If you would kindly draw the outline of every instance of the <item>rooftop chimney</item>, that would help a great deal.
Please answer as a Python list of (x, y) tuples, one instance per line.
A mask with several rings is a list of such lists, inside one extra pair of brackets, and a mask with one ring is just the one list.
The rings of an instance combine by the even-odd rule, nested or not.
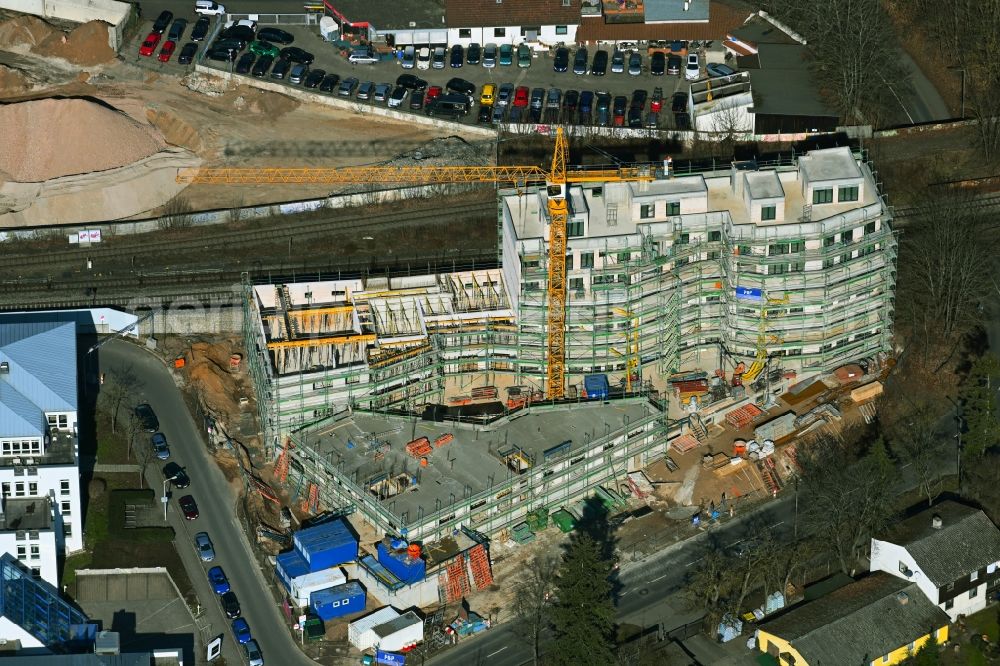
[(900, 605), (904, 605), (908, 604), (909, 600), (907, 593), (901, 591), (896, 594), (896, 600)]
[(9, 362), (5, 361), (1, 361), (3, 362), (0, 362), (0, 374), (9, 374), (10, 370), (9, 366)]
[(936, 514), (932, 516), (932, 528), (940, 530), (943, 525), (943, 521), (940, 515)]

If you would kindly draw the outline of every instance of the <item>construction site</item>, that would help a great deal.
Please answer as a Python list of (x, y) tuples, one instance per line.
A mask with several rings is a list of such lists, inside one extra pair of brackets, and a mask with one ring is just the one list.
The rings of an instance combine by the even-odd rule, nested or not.
[[(571, 507), (598, 491), (617, 501), (642, 494), (659, 467), (676, 476), (677, 502), (690, 504), (698, 467), (732, 473), (742, 460), (761, 462), (743, 490), (775, 494), (783, 479), (774, 462), (775, 443), (842, 417), (835, 404), (843, 392), (878, 380), (891, 351), (896, 242), (877, 178), (865, 155), (846, 147), (817, 150), (777, 163), (738, 162), (723, 170), (675, 174), (668, 163), (661, 169), (576, 170), (567, 167), (560, 133), (550, 173), (510, 173), (515, 167), (486, 167), (464, 178), (513, 183), (498, 193), (499, 269), (289, 284), (245, 283), (244, 334), (266, 448), (279, 480), (308, 490), (314, 509), (352, 506), (376, 531), (430, 540), (464, 528), (491, 535), (520, 527), (531, 513)], [(408, 183), (457, 178), (455, 173), (414, 169), (386, 176)], [(701, 465), (680, 464), (673, 457), (709, 444)]]

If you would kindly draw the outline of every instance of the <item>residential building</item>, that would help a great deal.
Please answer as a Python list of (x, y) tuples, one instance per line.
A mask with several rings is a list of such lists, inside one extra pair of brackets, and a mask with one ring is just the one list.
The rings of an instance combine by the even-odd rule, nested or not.
[(12, 555), (53, 585), (58, 585), (56, 557), (83, 549), (78, 460), (76, 323), (25, 321), (13, 314), (0, 319), (0, 489), (2, 493), (3, 529), (0, 533), (0, 541)]
[(759, 649), (775, 658), (782, 666), (825, 666), (829, 664), (843, 664), (880, 666), (900, 663), (920, 649), (931, 637), (932, 631), (939, 644), (948, 639), (949, 619), (946, 613), (929, 601), (916, 585), (883, 573), (876, 573), (842, 587), (818, 599), (792, 607), (774, 619), (763, 623), (756, 634)]
[(491, 0), (487, 2), (480, 0), (445, 0), (445, 22), (448, 32), (448, 43), (466, 45), (473, 43), (515, 44), (526, 43), (553, 46), (561, 43), (572, 44), (576, 41), (576, 32), (581, 20), (580, 0)]
[(89, 635), (87, 618), (71, 604), (61, 598), (57, 588), (37, 576), (10, 553), (0, 554), (0, 638), (22, 655), (57, 653), (69, 651), (78, 643), (85, 643)]
[(758, 135), (833, 132), (840, 123), (839, 114), (829, 106), (820, 91), (815, 74), (810, 65), (807, 47), (799, 44), (777, 44), (763, 43), (758, 45), (753, 54), (737, 57), (737, 63), (743, 75), (748, 75), (753, 91), (753, 133)]
[(887, 573), (915, 584), (929, 600), (944, 610), (953, 621), (960, 615), (968, 615), (983, 609), (1000, 586), (1000, 531), (982, 511), (953, 501), (946, 501), (903, 521), (883, 539), (872, 539), (870, 569)]
[(582, 17), (576, 40), (583, 44), (613, 43), (624, 41), (721, 40), (731, 31), (743, 24), (747, 17), (746, 10), (722, 0), (631, 0), (625, 3), (614, 0), (583, 0)]

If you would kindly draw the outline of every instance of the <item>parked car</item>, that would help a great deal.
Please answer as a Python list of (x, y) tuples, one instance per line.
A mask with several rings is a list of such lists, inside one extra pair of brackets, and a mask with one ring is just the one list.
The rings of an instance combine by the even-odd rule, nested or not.
[(545, 106), (548, 109), (559, 109), (562, 97), (562, 93), (560, 89), (556, 88), (551, 88), (547, 90)]
[(410, 96), (409, 108), (412, 110), (422, 110), (424, 106), (425, 94), (421, 89), (413, 92)]
[(587, 73), (588, 67), (589, 55), (587, 49), (584, 47), (580, 47), (577, 51), (574, 57), (573, 73), (579, 75), (583, 75)]
[(465, 59), (465, 52), (463, 46), (460, 44), (456, 44), (451, 47), (450, 62), (450, 66), (453, 68), (459, 68), (463, 66)]
[(371, 100), (375, 91), (375, 83), (372, 81), (361, 82), (359, 86), (356, 80), (354, 84), (357, 89), (357, 94), (356, 96), (358, 100)]
[(659, 116), (657, 112), (651, 112), (647, 114), (645, 126), (648, 129), (658, 129), (659, 125)]
[(632, 52), (629, 57), (628, 66), (628, 75), (639, 76), (642, 72), (642, 58), (640, 53), (636, 52)]
[(135, 414), (145, 432), (152, 433), (159, 430), (159, 423), (154, 411), (148, 403), (143, 403), (136, 406), (135, 410)]
[(169, 26), (173, 18), (172, 12), (166, 10), (162, 11), (154, 22), (152, 28), (152, 32), (161, 35)]
[(230, 591), (231, 587), (230, 583), (221, 566), (214, 566), (209, 569), (207, 573), (208, 579), (215, 594), (220, 596)]
[(594, 92), (587, 90), (580, 92), (579, 105), (579, 109), (581, 116), (588, 116), (593, 112), (594, 96)]
[(451, 78), (446, 85), (446, 91), (464, 94), (471, 99), (477, 90), (475, 84), (460, 78)]
[(388, 99), (388, 106), (391, 108), (396, 108), (401, 107), (409, 92), (407, 88), (400, 86), (396, 86), (392, 92)]
[(208, 34), (211, 24), (211, 20), (204, 16), (196, 20), (191, 35), (191, 40), (196, 42), (204, 40)]
[(640, 90), (636, 89), (633, 93), (630, 103), (630, 108), (635, 108), (644, 109), (648, 94), (645, 90)]
[(706, 71), (710, 76), (715, 77), (731, 76), (737, 73), (735, 69), (727, 65), (719, 63), (710, 63), (705, 66)]
[(643, 111), (639, 108), (633, 107), (629, 109), (627, 116), (627, 126), (631, 128), (641, 128), (643, 121)]
[(672, 95), (671, 102), (671, 111), (675, 113), (687, 111), (688, 101), (688, 94), (681, 92), (676, 92)]
[(620, 73), (624, 72), (625, 66), (625, 56), (623, 52), (617, 49), (613, 53), (611, 61), (611, 73)]
[(190, 479), (185, 471), (180, 465), (175, 462), (171, 462), (163, 467), (162, 472), (165, 480), (169, 481), (174, 488), (182, 489), (187, 488), (190, 484)]
[(496, 65), (498, 54), (498, 48), (496, 44), (492, 43), (489, 43), (484, 46), (482, 61), (482, 66), (485, 68), (494, 68)]
[(239, 74), (249, 74), (256, 59), (256, 56), (252, 53), (249, 52), (242, 55), (237, 62), (235, 68), (235, 72)]
[(261, 29), (257, 33), (257, 39), (264, 40), (285, 46), (294, 43), (294, 36), (286, 31), (272, 27), (266, 27)]
[(302, 64), (310, 65), (314, 62), (315, 58), (313, 54), (297, 47), (288, 47), (281, 49), (280, 54), (281, 58), (297, 63)]
[(516, 88), (512, 104), (516, 107), (525, 107), (528, 105), (530, 92), (528, 87), (524, 86), (520, 86)]
[(215, 549), (207, 532), (200, 532), (195, 535), (194, 542), (200, 558), (204, 562), (212, 562), (215, 558)]
[(352, 51), (348, 57), (348, 61), (353, 64), (376, 64), (380, 58), (369, 48), (359, 48)]
[(427, 90), (425, 94), (425, 104), (428, 104), (443, 93), (443, 90), (441, 86), (430, 86)]
[(256, 21), (252, 19), (242, 19), (240, 20), (234, 20), (228, 21), (225, 25), (225, 29), (242, 28), (248, 29), (256, 33), (257, 27)]
[(326, 71), (322, 69), (316, 69), (310, 71), (304, 80), (303, 83), (304, 88), (311, 89), (317, 89), (326, 76)]
[(414, 45), (408, 45), (404, 48), (400, 62), (400, 66), (404, 69), (412, 69), (415, 67), (416, 55), (416, 51)]
[(457, 119), (462, 116), (467, 115), (470, 109), (471, 104), (470, 97), (461, 93), (447, 93), (435, 99), (429, 104), (425, 105), (425, 113), (429, 116), (442, 115), (451, 117)]
[(354, 77), (347, 77), (341, 81), (337, 90), (337, 95), (350, 97), (358, 87), (359, 83), (358, 79)]
[(503, 105), (505, 106), (509, 104), (514, 93), (514, 86), (510, 83), (503, 83), (498, 88), (496, 96), (495, 104)]
[(666, 73), (672, 75), (679, 75), (681, 70), (682, 62), (680, 56), (675, 55), (671, 55), (667, 58)]
[(248, 43), (255, 39), (255, 31), (248, 26), (244, 25), (234, 25), (227, 28), (220, 33), (220, 38), (225, 39), (238, 39)]
[(417, 51), (416, 63), (417, 69), (423, 70), (427, 70), (430, 68), (431, 54), (431, 50), (427, 47), (422, 47)]
[(623, 126), (625, 122), (625, 115), (628, 103), (627, 97), (623, 96), (615, 96), (613, 100), (612, 109), (612, 118), (614, 126)]
[(480, 105), (477, 112), (477, 118), (476, 122), (480, 124), (487, 124), (491, 122), (492, 116), (492, 106)]
[(596, 122), (599, 126), (608, 126), (611, 120), (610, 107), (611, 109), (612, 99), (610, 94), (606, 92), (597, 92), (596, 97), (595, 105), (597, 112)]
[(264, 666), (264, 661), (259, 647), (256, 640), (252, 639), (245, 644), (249, 666)]
[(375, 85), (374, 92), (372, 97), (375, 102), (385, 103), (392, 90), (391, 84), (385, 83), (379, 83)]
[(212, 49), (226, 49), (238, 53), (241, 51), (247, 46), (248, 42), (244, 40), (236, 38), (228, 38), (217, 40), (212, 45)]
[(167, 39), (176, 42), (181, 40), (188, 22), (187, 19), (179, 18), (174, 20), (170, 28)]
[(662, 88), (656, 87), (653, 91), (650, 101), (650, 110), (653, 112), (658, 112), (662, 109), (663, 95)]
[(526, 44), (522, 43), (517, 48), (517, 63), (519, 68), (528, 68), (531, 66), (532, 56), (530, 47)]
[(565, 116), (569, 119), (572, 113), (576, 111), (579, 100), (579, 92), (575, 90), (569, 90), (564, 94), (562, 105), (564, 112), (569, 115)]
[(178, 64), (190, 64), (197, 52), (198, 45), (193, 42), (189, 42), (183, 47), (178, 55)]
[(196, 0), (195, 13), (208, 16), (215, 15), (224, 15), (226, 12), (226, 8), (222, 5), (212, 0)]
[(280, 56), (280, 49), (272, 43), (266, 41), (256, 40), (249, 44), (249, 51), (259, 56), (268, 55), (272, 56), (272, 58), (276, 58)]
[(445, 47), (438, 46), (434, 49), (432, 57), (432, 68), (437, 69), (445, 69), (446, 52)]
[(241, 617), (241, 608), (236, 594), (231, 589), (221, 596), (220, 601), (227, 618), (234, 619)]
[(664, 52), (658, 51), (651, 56), (650, 63), (650, 74), (654, 76), (659, 76), (664, 75), (666, 68), (666, 56)]
[(330, 73), (326, 75), (321, 82), (319, 86), (320, 92), (329, 93), (334, 93), (339, 85), (340, 79), (339, 75)]
[(483, 86), (480, 96), (479, 103), (483, 106), (492, 106), (494, 102), (494, 98), (496, 87), (494, 84), (488, 83)]
[(411, 90), (425, 90), (428, 82), (412, 74), (403, 74), (396, 78), (396, 85)]
[(199, 513), (196, 501), (194, 499), (192, 495), (186, 495), (181, 497), (178, 501), (186, 520), (195, 520), (199, 517)]
[(698, 54), (689, 54), (687, 58), (687, 64), (685, 70), (685, 79), (689, 81), (697, 81), (700, 77), (700, 62)]
[(139, 50), (139, 55), (148, 57), (152, 56), (161, 38), (161, 33), (151, 32), (141, 44)]
[(480, 63), (482, 52), (481, 46), (477, 43), (470, 43), (466, 50), (466, 62), (470, 65), (476, 65)]
[(292, 66), (292, 62), (284, 58), (279, 58), (271, 70), (271, 78), (274, 79), (281, 80), (285, 78)]
[(503, 122), (506, 116), (507, 105), (503, 104), (495, 103), (492, 107), (491, 122), (494, 124), (499, 124)]
[(553, 68), (555, 72), (562, 73), (568, 71), (569, 55), (569, 50), (565, 47), (560, 47), (556, 49), (553, 64)]
[(176, 42), (168, 40), (162, 46), (158, 55), (158, 60), (165, 63), (169, 61), (175, 50), (176, 46)]
[(595, 76), (603, 76), (606, 74), (608, 63), (608, 52), (604, 50), (597, 50), (594, 55), (593, 61), (591, 67), (590, 73)]
[(167, 444), (167, 437), (161, 432), (155, 432), (151, 440), (153, 447), (153, 451), (160, 460), (165, 460), (170, 457), (170, 448)]
[(249, 642), (252, 638), (249, 626), (247, 622), (244, 618), (239, 618), (233, 621), (232, 626), (233, 633), (238, 643), (245, 644)]
[(509, 66), (513, 64), (513, 45), (507, 43), (500, 45), (498, 62), (500, 66)]
[(239, 55), (239, 50), (224, 47), (218, 48), (213, 47), (206, 53), (206, 57), (210, 60), (224, 62), (232, 62), (236, 60)]
[(530, 103), (530, 107), (534, 109), (540, 109), (543, 107), (545, 98), (545, 88), (534, 88), (531, 92)]
[(274, 62), (275, 58), (269, 55), (265, 55), (258, 58), (258, 59), (251, 70), (251, 75), (260, 78), (262, 78), (266, 76), (271, 66)]

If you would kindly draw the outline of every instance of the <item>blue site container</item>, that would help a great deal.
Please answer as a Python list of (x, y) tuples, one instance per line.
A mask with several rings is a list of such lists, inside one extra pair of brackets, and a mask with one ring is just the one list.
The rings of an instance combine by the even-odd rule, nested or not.
[(340, 519), (295, 532), (293, 540), (295, 548), (307, 563), (310, 572), (315, 572), (355, 560), (358, 552), (358, 543), (353, 534)]
[(585, 376), (584, 381), (584, 387), (587, 399), (596, 400), (603, 400), (608, 398), (609, 392), (609, 384), (607, 376), (603, 374), (594, 374)]
[(397, 552), (391, 550), (382, 542), (378, 542), (377, 547), (378, 562), (400, 580), (405, 583), (415, 583), (425, 578), (426, 563), (422, 558), (410, 559), (405, 549)]
[(291, 579), (310, 573), (309, 565), (298, 551), (293, 550), (277, 555), (275, 569), (286, 590), (290, 591), (291, 587)]
[(364, 588), (356, 581), (350, 581), (344, 584), (330, 588), (313, 592), (310, 596), (310, 605), (318, 617), (324, 621), (328, 621), (334, 618), (353, 613), (363, 611), (366, 605), (366, 594)]

